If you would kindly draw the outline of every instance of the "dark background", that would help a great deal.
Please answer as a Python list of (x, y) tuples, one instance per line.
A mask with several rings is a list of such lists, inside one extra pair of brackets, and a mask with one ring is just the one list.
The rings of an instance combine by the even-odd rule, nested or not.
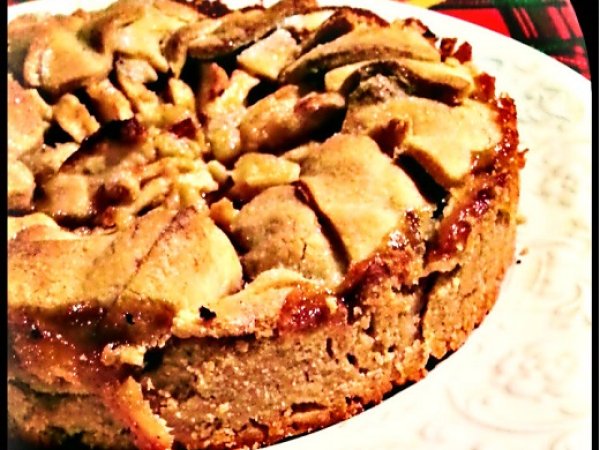
[(599, 52), (598, 48), (599, 10), (599, 4), (598, 0), (571, 0), (571, 4), (575, 10), (580, 26), (584, 35), (588, 57), (590, 64), (590, 68), (593, 81), (597, 81), (598, 71), (598, 58)]

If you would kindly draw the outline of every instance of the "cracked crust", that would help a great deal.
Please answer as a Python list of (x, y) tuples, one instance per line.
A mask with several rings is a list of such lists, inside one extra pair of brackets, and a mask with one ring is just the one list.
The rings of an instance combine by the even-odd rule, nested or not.
[[(467, 242), (464, 259), (458, 260), (454, 270), (446, 274), (429, 276), (406, 292), (406, 277), (415, 277), (415, 273), (405, 273), (390, 279), (388, 272), (397, 273), (397, 265), (404, 260), (419, 261), (406, 249), (375, 262), (366, 269), (362, 286), (353, 295), (354, 323), (325, 325), (266, 338), (249, 336), (230, 340), (210, 338), (172, 340), (162, 352), (160, 365), (141, 377), (142, 386), (153, 386), (147, 392), (154, 410), (174, 429), (175, 439), (187, 448), (228, 448), (273, 443), (285, 437), (317, 429), (347, 418), (371, 404), (378, 403), (391, 388), (423, 378), (430, 355), (441, 357), (460, 346), (474, 327), (479, 324), (494, 302), (506, 267), (512, 262), (514, 243), (514, 222), (505, 222), (507, 203), (497, 203), (486, 214)], [(19, 390), (19, 397), (9, 396), (9, 409), (15, 412), (19, 430), (30, 440), (41, 441), (47, 436), (45, 424), (55, 422), (54, 417), (66, 417), (75, 405), (84, 410), (97, 411), (101, 417), (110, 417), (110, 412), (97, 407), (97, 397), (88, 395), (45, 395), (52, 399), (52, 409), (38, 398), (44, 394), (33, 393)], [(112, 421), (99, 427), (96, 419), (88, 421), (81, 439), (83, 443), (127, 448), (130, 443), (121, 424)], [(517, 192), (514, 184), (503, 192), (509, 200)], [(275, 379), (278, 386), (288, 386), (283, 390), (273, 388)], [(18, 410), (27, 407), (31, 410), (27, 415)], [(197, 417), (206, 417), (211, 419), (197, 423)], [(59, 422), (66, 430), (70, 429), (69, 423)], [(23, 389), (13, 383), (10, 388), (16, 390)], [(323, 390), (321, 386), (336, 387)]]
[[(317, 12), (312, 1), (286, 0), (272, 8), (218, 13), (165, 1), (123, 1), (104, 11), (54, 18), (24, 17), (9, 26), (9, 108), (9, 205), (16, 215), (9, 217), (9, 425), (12, 435), (41, 447), (82, 445), (97, 448), (187, 449), (254, 448), (333, 424), (382, 401), (384, 396), (424, 377), (430, 364), (459, 348), (492, 308), (514, 251), (519, 174), (525, 159), (518, 149), (515, 106), (508, 96), (496, 96), (492, 78), (472, 66), (469, 45), (435, 37), (421, 22), (409, 19), (389, 24), (367, 12), (343, 8)], [(60, 72), (59, 63), (80, 57), (97, 59), (82, 72)], [(278, 42), (285, 43), (267, 71), (268, 52)]]

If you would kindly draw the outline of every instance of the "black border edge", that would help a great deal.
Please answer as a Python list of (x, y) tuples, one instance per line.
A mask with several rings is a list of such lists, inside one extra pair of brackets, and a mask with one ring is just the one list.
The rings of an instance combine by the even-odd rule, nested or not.
[[(570, 0), (578, 18), (584, 37), (589, 64), (592, 84), (592, 121), (591, 125), (592, 143), (592, 203), (591, 208), (593, 212), (592, 217), (592, 313), (593, 320), (592, 331), (592, 384), (591, 388), (593, 405), (591, 422), (592, 438), (592, 448), (599, 448), (598, 429), (599, 417), (598, 413), (599, 397), (599, 359), (598, 306), (599, 298), (598, 279), (600, 275), (598, 260), (598, 250), (599, 230), (598, 226), (599, 198), (598, 186), (599, 174), (599, 162), (598, 129), (600, 125), (600, 118), (598, 112), (598, 57), (599, 53), (598, 34), (599, 15), (598, 2), (594, 0)], [(14, 442), (8, 442), (8, 426), (7, 407), (1, 409), (3, 419), (6, 448), (10, 450), (21, 450), (13, 447)], [(2, 392), (3, 405), (7, 406), (7, 374), (8, 348), (4, 347), (5, 358), (2, 362), (2, 369), (5, 376), (5, 388)], [(7, 198), (6, 191), (7, 187), (5, 181), (3, 185), (4, 193), (0, 198), (4, 205), (4, 217), (2, 225), (6, 237)], [(7, 325), (7, 304), (5, 300), (4, 306), (1, 310), (5, 342), (8, 342)], [(6, 38), (7, 9), (2, 9), (2, 24)], [(5, 162), (1, 167), (3, 179), (7, 180), (7, 156), (5, 152)], [(6, 294), (7, 290), (7, 275), (6, 266), (2, 272), (2, 281)], [(0, 239), (2, 243), (6, 263), (7, 253), (7, 244), (6, 239)], [(5, 143), (7, 135), (6, 124), (1, 129)], [(2, 95), (6, 97), (6, 79), (3, 79), (3, 86)], [(5, 124), (7, 111), (5, 106), (2, 111)]]
[[(8, 440), (8, 399), (7, 401), (8, 381), (7, 365), (8, 359), (8, 343), (7, 320), (7, 259), (7, 239), (0, 239), (3, 247), (4, 263), (4, 269), (2, 272), (2, 283), (5, 293), (3, 305), (0, 309), (2, 314), (2, 328), (4, 336), (4, 340), (7, 344), (3, 351), (6, 354), (2, 361), (2, 369), (5, 383), (2, 392), (3, 407), (1, 412), (4, 426), (3, 431), (6, 438), (6, 450), (19, 450), (10, 446)], [(7, 236), (6, 226), (7, 228), (7, 172), (8, 162), (7, 160), (8, 154), (5, 146), (4, 149), (4, 164), (1, 165), (1, 176), (4, 181), (2, 185), (3, 192), (0, 196), (0, 200), (3, 204), (4, 217), (1, 224), (3, 230), (3, 236)], [(5, 106), (2, 110), (3, 117), (0, 120), (3, 120), (1, 129), (4, 145), (7, 145), (7, 102), (3, 102)], [(7, 9), (2, 9), (2, 21), (3, 33), (7, 38)], [(3, 78), (2, 83), (3, 87), (2, 92), (2, 97), (6, 99), (7, 93), (7, 78)]]
[[(4, 387), (2, 394), (3, 407), (1, 411), (3, 423), (3, 431), (6, 450), (21, 450), (10, 445), (8, 438), (8, 375), (7, 370), (8, 356), (7, 306), (7, 292), (8, 288), (7, 273), (7, 261), (8, 257), (7, 242), (6, 237), (0, 240), (3, 249), (4, 263), (2, 273), (2, 283), (5, 293), (3, 305), (0, 309), (2, 316), (1, 322), (4, 339), (7, 345), (3, 350), (5, 356), (2, 360), (2, 373), (4, 377)], [(3, 192), (0, 196), (0, 200), (3, 205), (4, 217), (1, 223), (3, 231), (3, 236), (7, 237), (7, 192), (8, 188), (7, 183), (7, 178), (8, 156), (7, 147), (4, 147), (4, 163), (0, 166), (1, 176), (4, 181), (2, 185)], [(1, 132), (4, 144), (7, 145), (7, 101), (2, 103), (6, 106), (2, 110), (2, 116), (0, 120), (4, 124), (1, 128)], [(7, 38), (7, 19), (8, 9), (1, 9), (2, 19), (3, 35)], [(3, 78), (2, 83), (3, 87), (1, 93), (3, 98), (7, 98), (7, 78)]]
[(592, 311), (592, 361), (592, 384), (591, 388), (592, 398), (592, 413), (590, 430), (592, 430), (592, 448), (599, 448), (599, 435), (598, 428), (599, 418), (598, 407), (600, 399), (599, 394), (599, 352), (598, 307), (599, 293), (598, 286), (599, 280), (598, 249), (599, 231), (598, 227), (599, 197), (599, 160), (598, 129), (600, 125), (600, 118), (598, 112), (598, 58), (599, 54), (598, 45), (599, 36), (598, 31), (599, 15), (598, 2), (586, 0), (570, 0), (576, 14), (583, 33), (590, 69), (592, 92), (592, 121), (591, 125), (592, 143), (592, 169), (592, 203), (591, 207), (592, 211), (592, 295), (591, 299)]
[(600, 118), (598, 112), (598, 58), (599, 54), (598, 43), (599, 6), (597, 1), (583, 0), (570, 0), (576, 14), (583, 33), (590, 70), (592, 91), (592, 121), (591, 125), (592, 146), (590, 150), (592, 154), (592, 203), (591, 207), (592, 213), (592, 292), (591, 302), (592, 308), (592, 356), (592, 384), (591, 388), (592, 398), (592, 414), (590, 428), (592, 432), (592, 448), (600, 448), (598, 429), (599, 418), (598, 407), (600, 399), (599, 394), (599, 344), (598, 321), (598, 302), (599, 298), (598, 279), (600, 275), (598, 261), (598, 249), (599, 231), (598, 227), (599, 195), (599, 160), (598, 129), (600, 125)]
[(599, 13), (598, 1), (582, 0), (570, 0), (578, 20), (583, 36), (585, 43), (592, 81), (597, 81), (598, 71), (598, 35)]

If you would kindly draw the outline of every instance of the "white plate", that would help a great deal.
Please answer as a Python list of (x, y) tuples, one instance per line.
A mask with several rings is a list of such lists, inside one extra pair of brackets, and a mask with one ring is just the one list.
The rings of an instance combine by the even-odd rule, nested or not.
[[(522, 262), (511, 269), (504, 284), (499, 301), (481, 326), (461, 349), (442, 363), (422, 381), (356, 417), (321, 431), (274, 446), (278, 450), (315, 449), (338, 450), (430, 449), (467, 450), (582, 450), (591, 449), (591, 87), (586, 79), (549, 57), (492, 31), (430, 11), (387, 0), (369, 2), (368, 7), (388, 20), (409, 16), (418, 17), (439, 36), (452, 36), (467, 40), (472, 44), (476, 64), (497, 77), (497, 87), (506, 91), (516, 100), (522, 146), (530, 149), (522, 176), (521, 212), (526, 221), (519, 229), (517, 250), (527, 253), (518, 257)], [(103, 7), (111, 1), (65, 1), (47, 0), (8, 8), (8, 20), (21, 13), (43, 11), (66, 14), (78, 7)], [(332, 0), (322, 4), (366, 7), (362, 0)]]

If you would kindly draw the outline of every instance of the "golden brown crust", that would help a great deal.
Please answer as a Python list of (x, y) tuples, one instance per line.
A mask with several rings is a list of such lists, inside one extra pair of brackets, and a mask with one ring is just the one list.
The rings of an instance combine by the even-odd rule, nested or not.
[[(421, 22), (409, 19), (388, 24), (358, 10), (342, 9), (286, 25), (286, 16), (314, 9), (311, 2), (287, 0), (269, 10), (252, 9), (213, 19), (166, 0), (147, 3), (123, 2), (103, 12), (36, 21), (29, 18), (13, 25), (13, 69), (29, 86), (51, 95), (51, 107), (10, 78), (13, 91), (36, 115), (29, 124), (17, 107), (20, 128), (31, 126), (39, 136), (13, 151), (11, 171), (22, 167), (29, 176), (13, 183), (13, 203), (37, 214), (9, 220), (9, 415), (12, 434), (41, 446), (76, 440), (86, 445), (104, 448), (242, 448), (268, 444), (335, 423), (381, 401), (390, 390), (425, 377), (429, 361), (457, 349), (491, 309), (514, 250), (520, 167), (515, 107), (508, 97), (495, 98), (493, 79), (472, 67), (469, 47), (436, 38)], [(41, 73), (36, 54), (57, 46), (50, 65), (77, 56), (102, 55), (93, 74)], [(270, 72), (260, 70), (276, 28), (288, 46)], [(217, 56), (234, 55), (255, 41), (233, 71), (205, 60)], [(116, 52), (115, 77), (105, 78), (104, 59)], [(72, 41), (72, 49), (52, 42), (63, 35)], [(160, 10), (164, 13), (155, 29), (146, 27)], [(39, 28), (46, 34), (43, 42), (30, 34)]]
[[(430, 354), (439, 357), (458, 347), (473, 328), (479, 324), (493, 304), (504, 271), (512, 261), (515, 225), (514, 214), (506, 215), (507, 202), (492, 202), (485, 217), (472, 231), (465, 248), (464, 257), (454, 262), (461, 267), (449, 274), (430, 277), (412, 293), (395, 293), (394, 284), (385, 272), (389, 264), (381, 262), (369, 269), (353, 307), (363, 310), (352, 325), (322, 326), (313, 330), (289, 333), (268, 339), (242, 338), (231, 341), (215, 339), (173, 341), (163, 352), (161, 365), (143, 377), (142, 383), (155, 387), (147, 393), (155, 409), (174, 430), (175, 439), (187, 448), (230, 448), (272, 443), (284, 437), (322, 428), (359, 412), (366, 406), (379, 402), (391, 388), (424, 377)], [(37, 408), (33, 416), (41, 420), (68, 414), (70, 402), (83, 400), (68, 396), (54, 399), (60, 406), (52, 412)], [(122, 437), (120, 425), (114, 424), (110, 432), (104, 432), (116, 446)], [(194, 427), (190, 417), (205, 417), (209, 414), (215, 416), (211, 425), (203, 422)], [(85, 441), (100, 436), (91, 424), (84, 432)], [(449, 296), (447, 290), (454, 280), (461, 280), (460, 288)], [(515, 195), (517, 178), (502, 193)], [(29, 431), (28, 440), (38, 440), (42, 429)], [(482, 274), (481, 261), (494, 263)], [(320, 386), (342, 386), (335, 390), (321, 390)], [(288, 387), (281, 392), (271, 380)], [(250, 412), (242, 414), (237, 408), (250, 407)], [(22, 430), (29, 426), (22, 421), (16, 426)], [(263, 392), (255, 392), (258, 386), (266, 386)], [(9, 396), (16, 406), (21, 401)], [(88, 406), (97, 400), (90, 396)], [(394, 260), (400, 264), (400, 254)]]

